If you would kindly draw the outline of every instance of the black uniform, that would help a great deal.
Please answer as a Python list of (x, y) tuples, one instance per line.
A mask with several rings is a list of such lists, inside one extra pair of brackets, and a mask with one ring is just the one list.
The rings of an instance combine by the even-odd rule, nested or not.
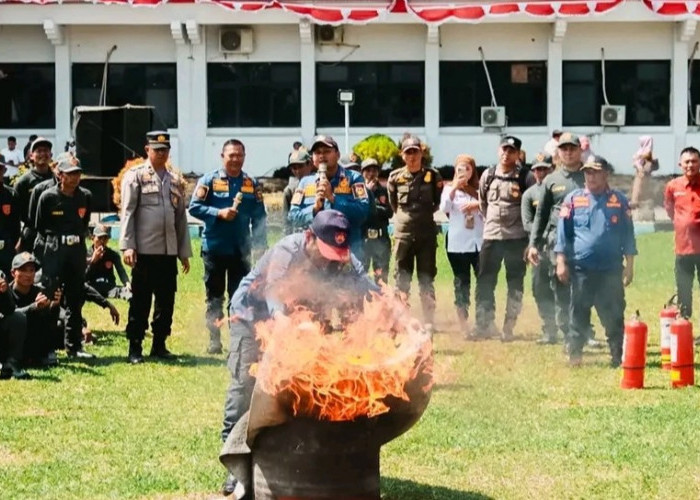
[(35, 168), (31, 168), (17, 180), (14, 186), (16, 193), (20, 216), (20, 219), (23, 224), (22, 234), (21, 238), (20, 251), (25, 251), (32, 252), (34, 247), (34, 240), (36, 236), (36, 231), (34, 226), (35, 222), (34, 218), (29, 219), (29, 209), (31, 193), (36, 186), (42, 182), (53, 178), (53, 174), (49, 169), (45, 174), (39, 173)]
[(36, 363), (46, 357), (52, 351), (64, 343), (58, 328), (59, 307), (39, 309), (35, 303), (38, 294), (43, 292), (42, 288), (35, 285), (31, 287), (27, 294), (23, 294), (11, 284), (10, 288), (16, 307), (16, 312), (22, 314), (26, 319), (27, 328), (24, 353), (24, 360)]
[(389, 202), (387, 189), (376, 183), (375, 187), (370, 192), (372, 196), (372, 209), (363, 229), (364, 246), (363, 265), (366, 271), (370, 271), (370, 262), (376, 281), (388, 282), (388, 276), (391, 251), (391, 242), (388, 232), (389, 221), (393, 215), (393, 211)]
[(89, 260), (94, 250), (94, 246), (87, 258), (88, 264), (86, 274), (86, 279), (88, 284), (99, 292), (103, 297), (116, 298), (121, 297), (121, 288), (117, 283), (115, 273), (117, 273), (122, 283), (126, 284), (129, 280), (128, 276), (122, 263), (119, 254), (114, 250), (105, 246), (105, 251), (102, 258), (97, 263), (90, 263)]
[(15, 253), (15, 246), (20, 236), (20, 215), (15, 191), (11, 187), (0, 184), (0, 269), (6, 276), (10, 276), (11, 263)]
[[(4, 293), (0, 293), (0, 361), (3, 365), (0, 375), (3, 378), (9, 378), (13, 372), (21, 370), (20, 369), (25, 344), (26, 326), (21, 316), (16, 313), (15, 308), (15, 303), (9, 289)], [(0, 272), (0, 278), (6, 279), (4, 274)]]
[(58, 180), (56, 176), (52, 176), (51, 178), (41, 181), (31, 190), (29, 198), (29, 203), (27, 211), (27, 220), (29, 221), (24, 227), (30, 227), (32, 242), (30, 249), (35, 248), (37, 244), (43, 246), (43, 242), (37, 233), (35, 227), (38, 204), (41, 194), (48, 189), (58, 185)]
[(36, 246), (34, 253), (41, 262), (44, 282), (48, 293), (52, 295), (56, 287), (63, 285), (66, 310), (66, 326), (65, 331), (66, 349), (70, 352), (80, 351), (82, 346), (82, 308), (85, 297), (84, 287), (86, 255), (85, 237), (91, 212), (91, 193), (85, 189), (78, 186), (73, 196), (67, 196), (61, 193), (57, 185), (46, 190), (39, 199), (36, 218), (36, 230), (41, 236), (42, 242)]

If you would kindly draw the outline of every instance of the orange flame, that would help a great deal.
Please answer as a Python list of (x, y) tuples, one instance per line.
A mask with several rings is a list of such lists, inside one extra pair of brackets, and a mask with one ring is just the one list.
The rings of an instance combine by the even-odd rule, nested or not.
[(263, 353), (261, 361), (250, 369), (260, 388), (267, 393), (290, 401), (292, 414), (332, 421), (349, 421), (361, 416), (372, 417), (390, 411), (391, 397), (409, 401), (405, 385), (419, 378), (430, 381), (420, 389), (427, 393), (432, 385), (432, 341), (417, 320), (410, 318), (406, 307), (390, 293), (373, 295), (344, 327), (342, 331), (327, 334), (327, 324), (314, 320), (315, 314), (307, 309), (299, 308), (290, 315), (258, 323), (255, 330)]

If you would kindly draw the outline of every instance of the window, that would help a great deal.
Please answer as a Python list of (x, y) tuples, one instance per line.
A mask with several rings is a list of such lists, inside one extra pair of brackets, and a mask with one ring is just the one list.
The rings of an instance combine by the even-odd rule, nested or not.
[(391, 127), (424, 126), (424, 62), (370, 62), (348, 63), (317, 63), (316, 104), (316, 122), (319, 127), (344, 127), (344, 110), (337, 100), (338, 89), (352, 89), (355, 93), (355, 101), (350, 111), (350, 122), (352, 126), (363, 127)]
[(207, 68), (208, 78), (208, 127), (298, 127), (301, 123), (301, 63), (209, 63)]
[[(670, 61), (648, 61), (605, 61), (606, 88), (608, 100), (611, 105), (626, 105), (626, 125), (636, 126), (653, 125), (670, 125)], [(563, 61), (563, 125), (568, 126), (588, 126), (600, 124), (600, 106), (605, 104), (602, 87), (602, 70), (600, 61)]]
[(690, 69), (690, 75), (691, 79), (690, 86), (689, 104), (688, 117), (688, 125), (695, 125), (695, 110), (698, 105), (700, 105), (700, 61), (694, 60)]
[[(486, 62), (498, 106), (505, 106), (509, 126), (528, 126), (547, 125), (547, 72), (546, 63), (542, 61), (526, 62), (506, 61)], [(481, 126), (481, 106), (492, 106), (491, 94), (482, 61), (441, 61), (440, 66), (440, 126)]]
[(43, 64), (10, 64), (0, 63), (0, 128), (16, 129), (55, 128), (55, 68), (53, 63)]
[[(170, 128), (177, 127), (177, 104), (176, 65), (172, 63), (116, 63), (108, 65), (106, 93), (106, 106), (121, 106), (126, 104), (154, 106), (157, 127)], [(73, 106), (88, 105), (99, 105), (102, 85), (104, 64), (76, 63), (72, 67)]]

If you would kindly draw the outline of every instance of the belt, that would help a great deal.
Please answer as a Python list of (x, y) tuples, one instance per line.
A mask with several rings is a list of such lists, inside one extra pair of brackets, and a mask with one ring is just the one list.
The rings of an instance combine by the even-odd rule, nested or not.
[(385, 233), (383, 229), (368, 229), (367, 232), (367, 238), (370, 239), (376, 239), (382, 237)]
[(81, 236), (79, 235), (61, 235), (60, 239), (63, 244), (70, 246), (74, 245), (82, 243), (81, 242)]

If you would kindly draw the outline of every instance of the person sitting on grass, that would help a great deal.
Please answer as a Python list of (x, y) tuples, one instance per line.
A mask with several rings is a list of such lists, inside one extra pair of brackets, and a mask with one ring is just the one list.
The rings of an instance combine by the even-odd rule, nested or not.
[(46, 295), (44, 289), (34, 283), (39, 265), (33, 254), (26, 252), (22, 252), (14, 257), (12, 264), (12, 276), (13, 280), (10, 286), (10, 291), (16, 307), (15, 312), (21, 315), (26, 326), (26, 337), (24, 343), (23, 358), (25, 365), (46, 367), (58, 365), (58, 361), (55, 352), (56, 348), (62, 347), (63, 343), (62, 332), (58, 330), (59, 306), (63, 292), (59, 287), (51, 298)]
[(15, 310), (15, 306), (9, 286), (4, 274), (0, 271), (0, 363), (0, 379), (8, 379), (13, 378), (21, 380), (32, 378), (22, 367), (22, 363), (26, 333), (26, 323), (21, 315)]
[[(131, 296), (131, 291), (129, 278), (121, 261), (119, 254), (107, 246), (110, 238), (109, 228), (99, 223), (94, 227), (92, 240), (93, 244), (91, 251), (87, 257), (86, 282), (106, 298), (117, 298), (129, 300)], [(116, 280), (115, 269), (123, 285), (119, 286)]]

